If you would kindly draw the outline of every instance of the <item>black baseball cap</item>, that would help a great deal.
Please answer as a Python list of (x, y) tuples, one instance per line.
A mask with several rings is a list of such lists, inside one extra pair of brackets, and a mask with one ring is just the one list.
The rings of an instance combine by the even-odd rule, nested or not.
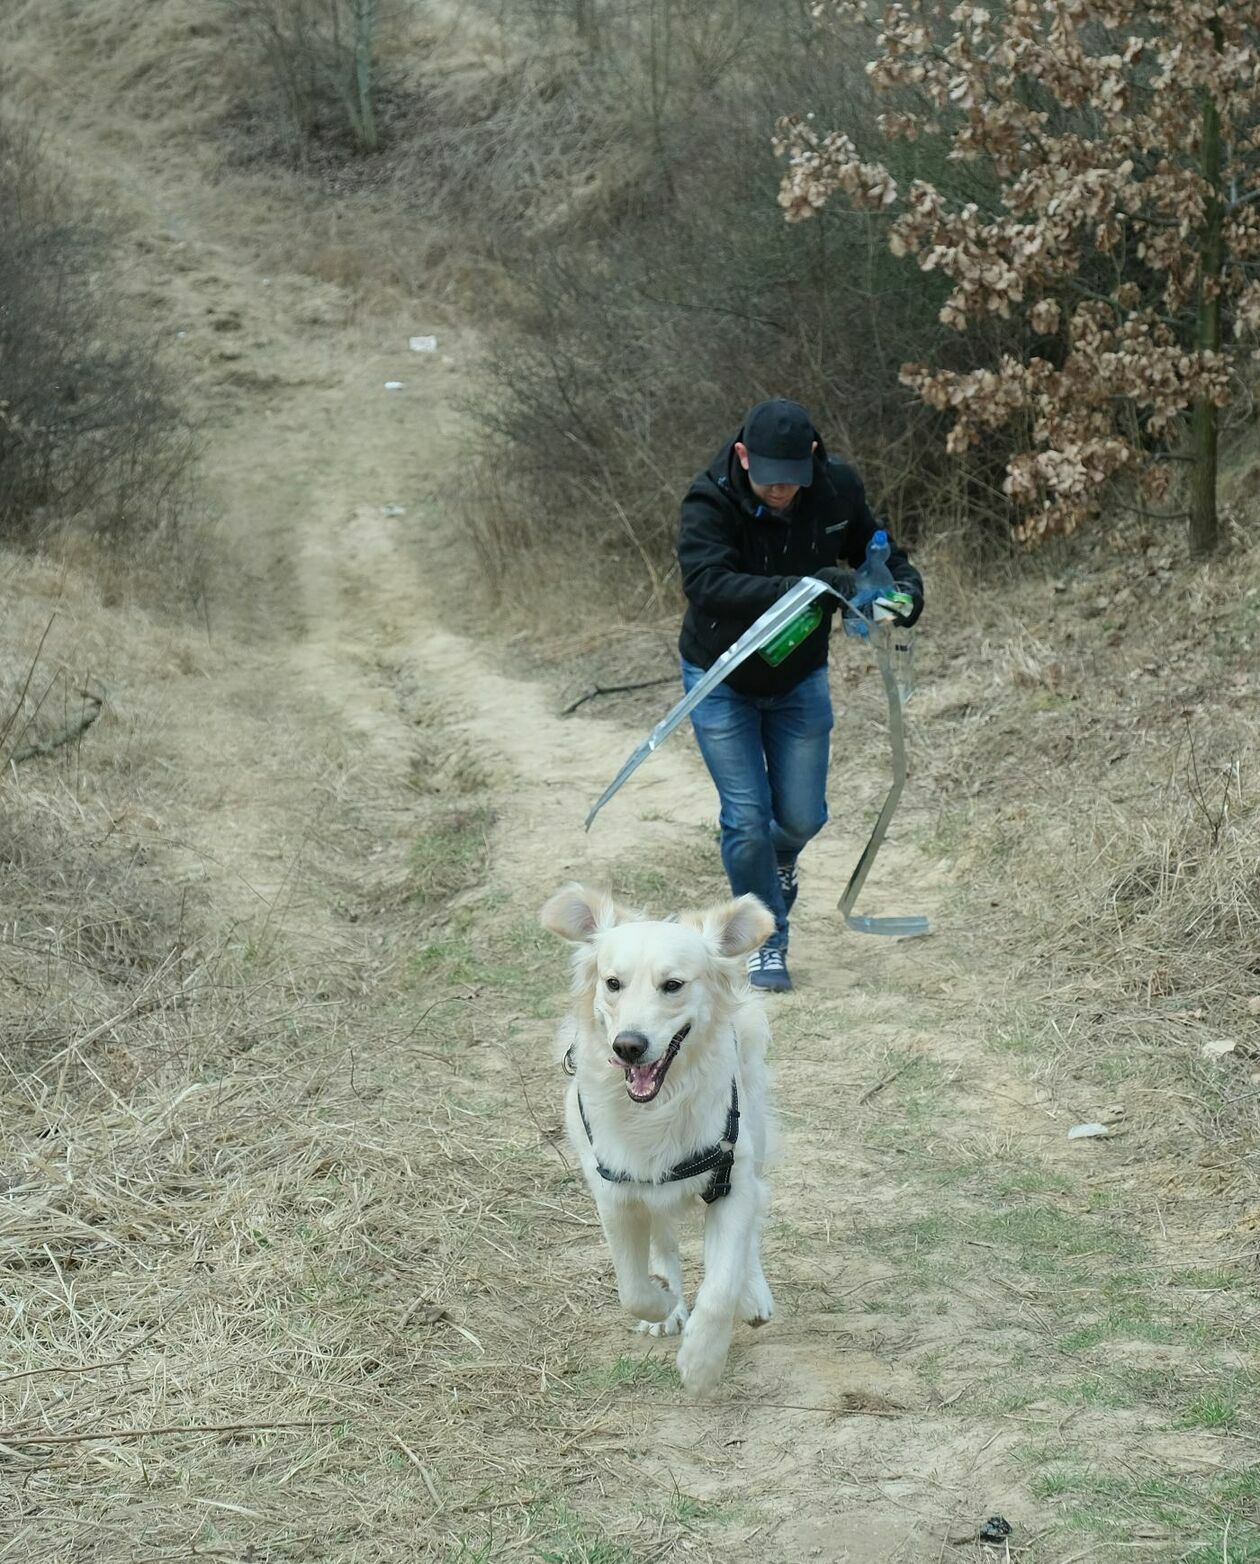
[(812, 448), (817, 437), (811, 418), (802, 406), (786, 399), (775, 399), (757, 404), (745, 419), (742, 438), (749, 455), (749, 473), (752, 481), (762, 486), (785, 484), (807, 487), (813, 482)]

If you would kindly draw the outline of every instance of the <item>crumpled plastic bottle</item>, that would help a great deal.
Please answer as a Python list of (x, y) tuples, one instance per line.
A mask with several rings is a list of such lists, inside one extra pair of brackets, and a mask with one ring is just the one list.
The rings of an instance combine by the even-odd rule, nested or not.
[[(899, 612), (908, 612), (912, 606), (912, 598), (899, 588), (888, 567), (891, 545), (887, 532), (880, 528), (870, 538), (864, 563), (855, 576), (855, 591), (850, 601), (861, 613), (855, 614), (846, 611), (842, 621), (847, 634), (861, 638), (869, 637), (872, 625), (892, 621)], [(894, 623), (889, 626), (894, 672), (901, 701), (905, 703), (913, 694), (913, 635), (908, 627)]]

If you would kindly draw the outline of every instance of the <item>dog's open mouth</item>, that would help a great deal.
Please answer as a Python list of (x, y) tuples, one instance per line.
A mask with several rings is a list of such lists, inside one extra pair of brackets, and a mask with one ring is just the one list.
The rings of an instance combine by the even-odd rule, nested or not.
[(653, 1100), (660, 1090), (668, 1070), (690, 1029), (689, 1023), (681, 1029), (671, 1040), (666, 1051), (660, 1059), (649, 1065), (632, 1065), (625, 1070), (626, 1086), (630, 1098), (635, 1102), (644, 1103)]

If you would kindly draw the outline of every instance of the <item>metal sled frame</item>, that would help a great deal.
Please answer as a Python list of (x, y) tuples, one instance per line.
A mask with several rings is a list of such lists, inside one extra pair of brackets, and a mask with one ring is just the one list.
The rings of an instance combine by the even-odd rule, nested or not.
[[(856, 932), (897, 937), (916, 937), (929, 933), (929, 920), (924, 916), (872, 917), (855, 915), (852, 910), (896, 810), (907, 775), (902, 703), (892, 663), (890, 640), (887, 628), (871, 625), (854, 604), (833, 593), (863, 627), (860, 633), (872, 639), (889, 705), (889, 728), (893, 762), (893, 781), (866, 846), (838, 904), (848, 926)], [(585, 829), (589, 831), (597, 815), (635, 771), (718, 684), (782, 630), (815, 598), (832, 590), (822, 582), (807, 576), (769, 608), (732, 646), (728, 648), (635, 749), (586, 816)]]
[(847, 925), (856, 932), (895, 937), (919, 937), (930, 933), (929, 919), (921, 915), (874, 917), (854, 914), (852, 910), (894, 815), (907, 777), (904, 719), (901, 696), (892, 662), (891, 637), (888, 626), (872, 626), (870, 632), (887, 697), (893, 769), (892, 782), (868, 841), (838, 903)]

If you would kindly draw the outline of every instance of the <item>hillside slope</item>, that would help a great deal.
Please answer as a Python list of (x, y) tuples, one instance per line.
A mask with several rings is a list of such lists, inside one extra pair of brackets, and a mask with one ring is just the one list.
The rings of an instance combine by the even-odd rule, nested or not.
[[(1110, 560), (1065, 553), (1019, 581), (962, 585), (937, 561), (933, 615), (921, 636), (915, 783), (871, 884), (868, 911), (928, 911), (935, 933), (923, 943), (862, 940), (832, 910), (885, 785), (879, 686), (852, 647), (837, 647), (837, 819), (807, 857), (793, 961), (801, 989), (773, 1010), (777, 1090), (787, 1133), (765, 1248), (781, 1314), (769, 1330), (740, 1336), (719, 1398), (684, 1404), (668, 1344), (625, 1332), (593, 1211), (561, 1141), (554, 1035), (568, 975), (533, 914), (560, 879), (598, 876), (662, 910), (721, 896), (710, 787), (684, 735), (655, 757), (585, 836), (582, 816), (668, 690), (607, 716), (562, 717), (548, 685), (507, 676), (505, 646), (461, 608), (467, 565), (453, 516), (467, 438), (459, 403), (493, 319), (464, 317), (452, 297), (411, 298), (379, 270), (380, 236), (339, 281), (323, 237), (353, 257), (373, 208), (316, 196), (294, 176), (228, 173), (206, 129), (222, 109), (222, 29), (182, 6), (24, 6), (0, 26), (16, 87), (85, 195), (120, 224), (119, 270), (137, 314), (167, 332), (205, 427), (204, 485), (217, 519), (217, 583), (200, 624), (170, 604), (103, 600), (88, 563), (7, 558), (0, 650), (7, 712), (51, 618), (32, 688), (103, 690), (105, 711), (80, 741), (8, 772), (0, 1000), (4, 1030), (5, 1473), (15, 1554), (53, 1559), (524, 1559), (623, 1564), (670, 1559), (923, 1561), (1000, 1557), (976, 1539), (989, 1514), (1007, 1516), (1021, 1560), (1258, 1558), (1254, 1012), (1255, 835), (1248, 767), (1257, 716), (1254, 567), (1243, 555), (1230, 595), (1163, 544)], [(1069, 1127), (1101, 1116), (1117, 1133), (1069, 1143)], [(1236, 925), (1188, 923), (1227, 898)], [(412, 354), (408, 337), (433, 332), (438, 353)]]

